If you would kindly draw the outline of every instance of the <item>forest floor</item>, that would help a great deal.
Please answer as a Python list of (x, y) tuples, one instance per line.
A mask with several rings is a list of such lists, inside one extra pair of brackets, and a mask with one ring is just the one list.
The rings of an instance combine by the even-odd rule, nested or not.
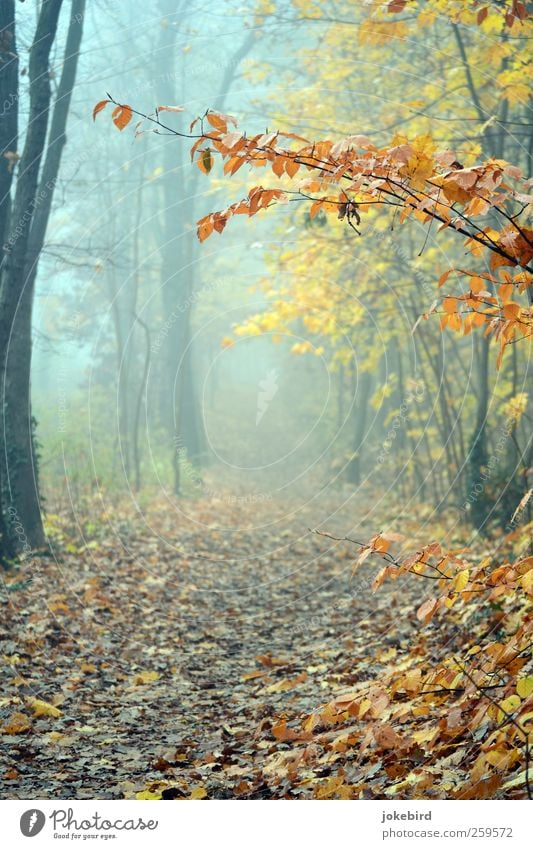
[[(301, 798), (333, 795), (339, 764), (350, 795), (381, 799), (387, 777), (395, 776), (394, 751), (385, 751), (382, 759), (361, 759), (355, 747), (348, 755), (327, 751), (324, 744), (339, 732), (323, 733), (301, 751), (299, 772), (291, 771), (291, 747), (282, 719), (301, 728), (301, 718), (324, 703), (362, 685), (399, 658), (422, 629), (415, 615), (426, 588), (415, 578), (402, 586), (387, 584), (375, 595), (368, 580), (376, 565), (367, 565), (352, 578), (355, 546), (309, 533), (315, 511), (312, 505), (293, 514), (281, 504), (191, 502), (188, 517), (160, 506), (138, 521), (109, 519), (105, 534), (80, 548), (63, 540), (55, 556), (35, 559), (5, 582), (34, 577), (29, 586), (3, 594), (4, 698), (0, 701), (3, 795), (8, 798)], [(324, 529), (341, 537), (353, 527), (353, 505), (331, 517)], [(377, 529), (367, 527), (357, 537), (366, 541)]]

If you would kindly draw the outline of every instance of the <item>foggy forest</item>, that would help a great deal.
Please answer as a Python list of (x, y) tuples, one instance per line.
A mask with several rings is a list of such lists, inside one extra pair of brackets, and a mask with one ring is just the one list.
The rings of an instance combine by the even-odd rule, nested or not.
[(532, 797), (533, 410), (530, 379), (533, 287), (531, 53), (531, 6), (516, 0), (221, 0), (217, 3), (177, 0), (0, 0), (0, 590), (1, 610), (0, 779), (2, 799), (229, 800), (524, 800)]

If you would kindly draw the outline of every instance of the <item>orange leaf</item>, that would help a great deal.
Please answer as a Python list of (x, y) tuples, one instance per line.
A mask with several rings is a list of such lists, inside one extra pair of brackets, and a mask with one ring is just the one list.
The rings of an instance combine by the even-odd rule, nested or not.
[(286, 720), (282, 720), (272, 727), (272, 731), (275, 738), (281, 742), (288, 742), (298, 740), (311, 740), (313, 735), (308, 732), (298, 732), (290, 728), (287, 728)]
[(318, 212), (321, 208), (323, 201), (319, 199), (319, 200), (314, 201), (310, 208), (309, 213), (309, 215), (311, 219), (315, 217)]
[(214, 228), (214, 224), (212, 216), (208, 215), (197, 222), (197, 234), (200, 241), (201, 242), (205, 241), (212, 233)]
[(115, 125), (122, 131), (127, 125), (132, 117), (132, 110), (130, 106), (126, 105), (119, 105), (113, 110), (112, 114), (112, 118)]
[(455, 314), (457, 307), (457, 299), (453, 297), (446, 297), (443, 301), (443, 307), (446, 313), (451, 314)]
[(516, 320), (520, 313), (521, 309), (520, 305), (514, 302), (509, 302), (504, 304), (502, 312), (505, 318), (511, 320)]
[(453, 269), (449, 269), (443, 273), (439, 278), (438, 282), (438, 286), (441, 287), (448, 278), (450, 274), (455, 270)]
[(371, 542), (373, 550), (379, 552), (386, 553), (390, 546), (390, 541), (386, 539), (381, 535), (377, 535)]
[(292, 178), (296, 174), (300, 167), (300, 165), (292, 159), (286, 160), (285, 169), (286, 173)]
[(462, 326), (461, 316), (456, 313), (449, 315), (448, 325), (453, 329), (457, 331), (461, 330)]
[(272, 163), (272, 171), (277, 175), (275, 176), (281, 177), (284, 172), (285, 168), (286, 159), (281, 156), (277, 156)]
[(228, 129), (226, 121), (214, 113), (208, 112), (206, 117), (211, 126), (223, 133), (227, 133)]
[(479, 294), (485, 290), (485, 285), (483, 279), (479, 277), (472, 277), (470, 281), (470, 289), (473, 294)]
[(98, 102), (95, 106), (92, 113), (93, 117), (93, 122), (95, 119), (97, 114), (104, 109), (109, 102), (112, 102), (108, 99), (106, 99)]

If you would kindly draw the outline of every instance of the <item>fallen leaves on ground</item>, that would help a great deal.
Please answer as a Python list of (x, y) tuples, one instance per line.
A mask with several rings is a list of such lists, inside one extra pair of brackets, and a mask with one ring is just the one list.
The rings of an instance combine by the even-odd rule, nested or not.
[[(253, 799), (272, 798), (522, 798), (527, 792), (521, 749), (501, 728), (506, 713), (531, 723), (533, 678), (525, 666), (494, 648), (483, 659), (491, 664), (497, 704), (486, 704), (458, 668), (441, 660), (474, 645), (477, 633), (491, 632), (493, 646), (503, 646), (501, 582), (512, 580), (508, 571), (494, 578), (495, 602), (482, 609), (474, 604), (471, 620), (461, 599), (446, 611), (445, 595), (427, 593), (416, 558), (395, 582), (386, 581), (377, 594), (371, 588), (381, 564), (365, 552), (354, 576), (358, 552), (347, 541), (335, 542), (308, 532), (313, 516), (291, 515), (285, 506), (191, 502), (187, 521), (155, 506), (143, 523), (129, 520), (108, 539), (103, 533), (96, 546), (70, 552), (64, 543), (55, 558), (42, 558), (29, 586), (5, 596), (2, 653), (7, 674), (6, 697), (0, 703), (3, 792), (7, 798)], [(473, 594), (477, 571), (455, 566), (449, 596)], [(387, 535), (377, 535), (369, 545), (378, 555), (392, 557)], [(523, 609), (508, 609), (507, 627), (519, 632)], [(513, 576), (531, 590), (524, 563)], [(519, 678), (509, 693), (508, 660)], [(427, 548), (427, 558), (446, 556), (435, 548)], [(347, 519), (337, 516), (339, 530)]]

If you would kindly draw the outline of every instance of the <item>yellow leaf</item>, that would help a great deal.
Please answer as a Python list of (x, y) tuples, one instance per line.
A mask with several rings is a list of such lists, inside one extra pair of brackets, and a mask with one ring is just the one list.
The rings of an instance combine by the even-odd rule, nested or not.
[(397, 22), (390, 22), (367, 19), (358, 27), (358, 39), (361, 44), (366, 44), (379, 46), (384, 45), (395, 39), (403, 39), (408, 32), (407, 25), (401, 21)]
[(525, 699), (529, 697), (533, 692), (533, 674), (525, 677), (518, 680), (516, 689), (517, 693), (521, 698)]
[(202, 787), (197, 787), (192, 790), (189, 799), (199, 800), (207, 798), (207, 791)]
[(361, 703), (359, 709), (358, 716), (361, 718), (365, 715), (372, 706), (372, 702), (368, 699), (364, 699)]
[(31, 709), (36, 717), (45, 716), (56, 718), (60, 717), (63, 713), (57, 707), (45, 701), (34, 698), (30, 698), (28, 701), (28, 705)]
[(419, 744), (428, 743), (434, 738), (436, 733), (434, 728), (430, 728), (423, 730), (417, 731), (412, 734), (413, 739)]
[(147, 790), (144, 791), (138, 792), (135, 794), (135, 798), (139, 800), (162, 800), (162, 791), (154, 792)]
[(158, 680), (160, 676), (158, 672), (152, 671), (142, 671), (136, 675), (134, 681), (135, 685), (142, 685), (153, 682)]
[(467, 586), (469, 579), (469, 570), (467, 569), (460, 572), (457, 576), (455, 580), (455, 591), (460, 592)]
[(521, 702), (520, 696), (514, 694), (509, 697), (500, 703), (500, 707), (501, 709), (498, 714), (498, 722), (502, 722), (509, 715), (514, 713), (516, 709), (520, 706)]

